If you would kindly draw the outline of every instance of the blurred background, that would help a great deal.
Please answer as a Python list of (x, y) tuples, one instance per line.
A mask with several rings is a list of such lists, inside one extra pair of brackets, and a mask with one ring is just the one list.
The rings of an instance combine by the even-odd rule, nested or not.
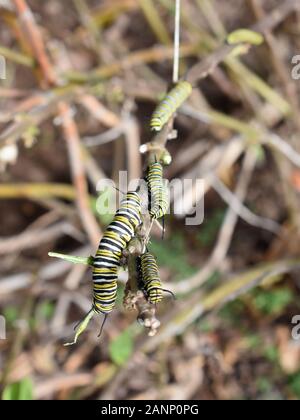
[[(168, 179), (204, 179), (204, 191), (196, 200), (204, 200), (204, 222), (198, 226), (187, 226), (183, 216), (169, 215), (165, 219), (166, 232), (163, 241), (159, 229), (153, 231), (150, 248), (157, 257), (164, 286), (177, 294), (176, 302), (167, 296), (157, 308), (161, 326), (153, 338), (136, 322), (136, 313), (125, 311), (122, 303), (126, 272), (121, 272), (117, 307), (109, 317), (100, 341), (97, 337), (102, 319), (96, 316), (74, 347), (62, 347), (72, 337), (74, 324), (91, 308), (91, 271), (87, 267), (49, 258), (48, 251), (84, 256), (93, 255), (110, 216), (97, 213), (97, 185), (103, 178), (119, 182), (119, 171), (128, 171), (129, 179), (140, 178), (144, 163), (138, 147), (151, 140), (149, 121), (152, 112), (172, 81), (174, 0), (113, 0), (15, 1), (0, 0), (0, 55), (6, 59), (6, 78), (0, 80), (0, 304), (1, 326), (6, 322), (6, 340), (2, 329), (0, 339), (0, 378), (2, 399), (298, 399), (300, 395), (300, 338), (292, 333), (292, 318), (300, 312), (299, 250), (300, 228), (299, 81), (296, 56), (300, 51), (300, 12), (296, 1), (256, 0), (181, 0), (181, 75), (223, 46), (227, 32), (260, 24), (265, 31), (265, 43), (240, 57), (227, 57), (206, 77), (196, 83), (191, 97), (180, 110), (174, 123), (179, 135), (167, 145), (174, 160), (165, 172)], [(195, 194), (191, 187), (186, 199)]]

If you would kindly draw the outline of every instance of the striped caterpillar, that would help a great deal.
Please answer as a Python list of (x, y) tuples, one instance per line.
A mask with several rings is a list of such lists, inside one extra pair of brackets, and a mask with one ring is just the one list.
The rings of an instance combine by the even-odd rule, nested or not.
[(169, 121), (172, 116), (176, 111), (190, 95), (192, 91), (192, 86), (189, 82), (185, 81), (179, 81), (176, 85), (165, 97), (162, 102), (160, 102), (154, 111), (151, 118), (150, 126), (153, 131), (160, 131), (165, 124)]
[(128, 192), (122, 202), (113, 220), (107, 228), (99, 244), (99, 246), (93, 261), (93, 303), (92, 308), (84, 318), (75, 328), (76, 330), (74, 341), (64, 345), (71, 345), (76, 343), (79, 336), (86, 328), (90, 320), (94, 314), (104, 314), (104, 318), (99, 335), (100, 336), (105, 322), (108, 315), (113, 309), (115, 304), (117, 293), (117, 284), (118, 272), (121, 261), (123, 251), (128, 243), (135, 234), (135, 229), (141, 224), (141, 203), (139, 195), (135, 192)]

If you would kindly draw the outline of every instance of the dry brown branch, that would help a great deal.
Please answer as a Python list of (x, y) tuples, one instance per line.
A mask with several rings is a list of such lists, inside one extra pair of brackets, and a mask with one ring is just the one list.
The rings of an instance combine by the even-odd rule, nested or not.
[(173, 337), (182, 334), (193, 323), (210, 311), (219, 309), (228, 302), (246, 293), (251, 289), (265, 282), (272, 277), (276, 275), (298, 270), (300, 265), (299, 260), (287, 260), (274, 263), (263, 264), (239, 274), (234, 275), (228, 280), (204, 296), (202, 291), (198, 291), (188, 298), (187, 302), (182, 303), (171, 310), (165, 317), (160, 330), (154, 337), (148, 338), (136, 346), (135, 351), (125, 366), (119, 370), (109, 385), (101, 395), (101, 400), (108, 400), (113, 398), (116, 394), (118, 387), (120, 387), (130, 371), (135, 368), (141, 354), (150, 353), (156, 349), (163, 343), (165, 343)]
[(28, 39), (30, 45), (31, 45), (33, 54), (37, 59), (43, 74), (45, 81), (48, 86), (54, 85), (56, 81), (56, 76), (45, 50), (44, 43), (41, 36), (40, 31), (37, 25), (36, 25), (34, 17), (31, 10), (28, 6), (25, 0), (13, 0), (22, 28)]
[(8, 114), (6, 117), (6, 121), (15, 120), (5, 128), (0, 135), (0, 145), (2, 145), (19, 141), (26, 130), (33, 126), (38, 126), (43, 122), (57, 113), (57, 104), (62, 100), (68, 101), (79, 93), (78, 89), (71, 87), (67, 87), (63, 88), (59, 88), (46, 93), (40, 93), (29, 98), (21, 102), (16, 108), (16, 113)]
[(29, 92), (26, 90), (17, 89), (1, 87), (0, 90), (0, 94), (2, 98), (10, 99), (21, 98), (26, 97), (27, 96)]
[[(101, 232), (98, 224), (91, 210), (88, 198), (88, 190), (81, 152), (80, 139), (77, 127), (71, 115), (71, 110), (69, 105), (63, 101), (58, 104), (59, 115), (62, 121), (62, 125), (67, 144), (69, 155), (73, 180), (77, 193), (77, 197), (78, 209), (85, 229), (93, 246), (97, 246)], [(14, 3), (25, 32), (28, 38), (29, 44), (33, 47), (33, 52), (40, 66), (42, 72), (43, 80), (47, 87), (58, 84), (58, 80), (53, 67), (47, 55), (41, 33), (35, 22), (33, 15), (25, 0), (14, 0)]]
[(27, 230), (21, 234), (7, 238), (0, 238), (0, 255), (13, 253), (36, 247), (41, 245), (44, 243), (50, 242), (56, 239), (62, 235), (66, 234), (70, 226), (69, 222), (59, 222), (52, 226), (45, 229), (32, 229), (29, 231)]
[[(292, 106), (292, 110), (293, 120), (298, 130), (300, 129), (300, 124), (298, 116), (299, 112), (299, 102), (297, 96), (297, 91), (296, 86), (291, 79), (290, 75), (289, 70), (285, 65), (283, 55), (281, 51), (278, 47), (276, 38), (272, 32), (272, 29), (264, 29), (265, 38), (269, 49), (271, 59), (273, 63), (274, 68), (277, 73), (285, 91), (288, 99)], [(261, 20), (265, 18), (266, 14), (262, 6), (261, 0), (250, 0), (250, 3), (253, 9), (254, 13), (257, 18)]]
[[(12, 342), (7, 360), (6, 361), (5, 366), (1, 374), (1, 378), (0, 380), (2, 390), (7, 382), (9, 377), (11, 368), (17, 355), (19, 354), (24, 342), (26, 338), (27, 333), (26, 328), (28, 328), (28, 322), (25, 328), (21, 329), (21, 331), (18, 329), (14, 330)], [(33, 297), (29, 289), (21, 308), (20, 315), (20, 319), (24, 319), (25, 323), (29, 318), (31, 314), (34, 302)], [(31, 276), (31, 283), (28, 287), (33, 287), (34, 283), (35, 283), (36, 279), (32, 274)]]
[(77, 98), (78, 102), (82, 104), (91, 114), (105, 126), (110, 128), (118, 126), (121, 122), (119, 117), (111, 111), (106, 108), (101, 102), (91, 95), (86, 94)]
[(62, 124), (67, 144), (73, 180), (76, 190), (78, 207), (83, 225), (94, 247), (97, 247), (101, 233), (99, 226), (93, 214), (92, 213), (88, 197), (88, 188), (85, 176), (81, 146), (78, 131), (73, 119), (70, 115), (70, 107), (65, 103), (59, 103), (59, 110), (62, 120)]
[(268, 230), (273, 233), (277, 234), (281, 231), (281, 226), (276, 222), (270, 219), (259, 216), (255, 214), (250, 210), (241, 202), (237, 198), (226, 186), (220, 179), (212, 174), (210, 181), (213, 187), (228, 205), (233, 207), (236, 213), (245, 221), (251, 225), (257, 227)]
[(266, 138), (262, 140), (266, 143), (265, 144), (277, 149), (279, 151), (288, 159), (289, 159), (292, 164), (298, 167), (300, 167), (300, 154), (285, 140), (281, 138), (281, 137), (274, 133), (271, 132), (266, 134)]
[[(119, 73), (124, 70), (127, 70), (135, 66), (172, 59), (173, 57), (173, 47), (158, 46), (144, 50), (133, 52), (123, 59), (114, 63), (102, 66), (99, 68), (86, 73), (71, 71), (67, 72), (65, 76), (69, 81), (86, 82), (94, 82), (98, 80), (109, 78)], [(197, 45), (183, 44), (181, 47), (181, 57), (195, 55), (197, 51)]]
[[(21, 290), (29, 286), (32, 282), (32, 272), (24, 272), (23, 273), (15, 274), (2, 278), (0, 282), (0, 295), (3, 296), (16, 291)], [(58, 261), (52, 262), (44, 265), (37, 271), (36, 275), (40, 282), (49, 281), (54, 279), (60, 276), (65, 274), (71, 267), (71, 263), (64, 261), (60, 260)], [(89, 247), (83, 247), (73, 252), (78, 256), (90, 255), (91, 251)]]
[(280, 24), (284, 20), (289, 16), (292, 12), (300, 10), (300, 5), (298, 0), (287, 0), (281, 4), (267, 15), (266, 17), (255, 24), (252, 28), (255, 31), (263, 33), (269, 31), (270, 31)]
[[(215, 248), (206, 265), (197, 273), (191, 277), (173, 285), (168, 285), (174, 293), (187, 293), (201, 286), (223, 263), (229, 248), (236, 224), (238, 219), (238, 215), (233, 207), (230, 207), (227, 212), (220, 230)], [(244, 201), (249, 183), (256, 163), (257, 157), (255, 151), (250, 148), (247, 151), (244, 160), (240, 176), (234, 194), (240, 202)]]
[(235, 274), (213, 290), (205, 295), (200, 290), (189, 298), (189, 304), (173, 310), (173, 314), (168, 314), (158, 334), (151, 340), (146, 340), (139, 349), (139, 351), (146, 352), (152, 352), (158, 345), (174, 335), (181, 334), (190, 325), (206, 313), (206, 312), (219, 309), (225, 304), (246, 293), (253, 288), (267, 281), (274, 276), (298, 270), (300, 262), (297, 260), (287, 260), (261, 264), (253, 268), (240, 273)]
[(71, 388), (78, 387), (83, 387), (89, 385), (93, 382), (94, 375), (90, 373), (78, 373), (74, 374), (68, 375), (65, 374), (57, 376), (41, 383), (36, 383), (35, 394), (35, 398), (42, 399), (50, 396), (59, 391)]
[(119, 126), (111, 128), (103, 133), (93, 136), (85, 136), (83, 139), (83, 143), (88, 147), (102, 146), (103, 145), (116, 140), (121, 136), (123, 132), (123, 128), (121, 124)]
[(139, 128), (136, 120), (131, 116), (129, 115), (124, 117), (122, 125), (125, 138), (127, 153), (127, 158), (128, 166), (127, 164), (128, 172), (128, 181), (139, 179), (140, 175), (142, 171), (142, 167), (141, 156), (139, 152), (139, 148), (141, 143), (140, 138)]
[(72, 201), (76, 199), (76, 193), (74, 189), (71, 185), (66, 184), (44, 183), (20, 183), (18, 184), (0, 184), (0, 198), (4, 199), (19, 198), (28, 198), (33, 199), (50, 198), (54, 197), (61, 198)]
[[(196, 64), (191, 68), (189, 70), (186, 77), (188, 81), (194, 85), (197, 81), (202, 79), (206, 77), (214, 71), (217, 66), (223, 62), (226, 57), (228, 57), (235, 47), (234, 45), (229, 45), (225, 44), (213, 53), (199, 63)], [(253, 25), (250, 29), (257, 32), (265, 33), (273, 29), (289, 15), (289, 14), (298, 9), (300, 9), (300, 3), (296, 0), (290, 0), (283, 3), (282, 5), (275, 9), (264, 18), (260, 20), (257, 24)]]

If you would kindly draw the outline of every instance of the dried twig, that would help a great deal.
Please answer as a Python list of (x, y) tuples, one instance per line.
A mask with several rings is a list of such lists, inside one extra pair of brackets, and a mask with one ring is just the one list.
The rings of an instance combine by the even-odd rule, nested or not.
[(101, 233), (99, 226), (92, 212), (88, 198), (88, 188), (86, 180), (79, 135), (76, 125), (70, 115), (70, 109), (68, 105), (61, 102), (59, 105), (60, 116), (62, 117), (62, 125), (67, 143), (74, 185), (75, 185), (77, 196), (78, 209), (82, 220), (83, 225), (94, 247), (97, 247)]
[(175, 307), (166, 315), (160, 330), (155, 336), (147, 339), (137, 345), (133, 354), (124, 367), (118, 371), (113, 380), (101, 395), (101, 400), (106, 400), (114, 397), (119, 386), (120, 387), (130, 371), (135, 368), (137, 361), (141, 354), (153, 352), (157, 347), (166, 342), (174, 336), (182, 334), (194, 322), (205, 315), (206, 313), (215, 309), (220, 309), (223, 305), (262, 283), (275, 275), (286, 273), (294, 270), (298, 270), (300, 266), (299, 260), (288, 260), (275, 263), (262, 264), (254, 268), (233, 276), (228, 280), (216, 288), (211, 292), (204, 296), (202, 291), (196, 292), (183, 303)]
[(83, 105), (92, 115), (104, 125), (111, 128), (114, 127), (119, 126), (121, 122), (119, 117), (111, 111), (109, 110), (97, 100), (94, 96), (87, 94), (77, 97), (77, 101)]
[[(33, 282), (33, 277), (31, 272), (22, 272), (24, 273), (15, 274), (2, 278), (0, 282), (0, 295), (3, 296), (23, 289), (29, 286)], [(40, 268), (36, 274), (37, 278), (39, 278), (39, 282), (48, 281), (52, 280), (66, 273), (70, 268), (71, 264), (72, 263), (60, 260), (46, 264)], [(90, 255), (91, 251), (90, 247), (83, 247), (73, 252), (77, 255)]]
[[(275, 69), (285, 90), (287, 96), (292, 106), (293, 116), (294, 122), (299, 131), (300, 126), (298, 116), (299, 112), (299, 104), (297, 96), (297, 91), (296, 86), (291, 79), (289, 71), (285, 64), (280, 48), (278, 48), (278, 43), (275, 37), (270, 29), (264, 29), (266, 42), (269, 48), (270, 52), (271, 59), (273, 62), (274, 69)], [(257, 18), (262, 20), (266, 15), (266, 14), (262, 6), (261, 0), (250, 0), (250, 3)]]
[(265, 144), (275, 148), (288, 158), (295, 166), (300, 167), (300, 154), (286, 141), (276, 134), (274, 133), (268, 133), (265, 139), (264, 140)]
[(63, 221), (45, 229), (35, 229), (27, 230), (19, 235), (8, 238), (0, 238), (0, 255), (6, 254), (10, 254), (21, 251), (27, 249), (36, 247), (48, 242), (52, 241), (57, 238), (64, 234), (66, 234), (70, 227), (71, 227), (69, 223)]
[(31, 10), (28, 6), (25, 0), (13, 0), (13, 2), (17, 11), (20, 22), (33, 50), (33, 54), (36, 58), (43, 73), (43, 77), (48, 85), (54, 85), (56, 81), (56, 76), (45, 50), (44, 43), (41, 36), (40, 31), (36, 23), (33, 15)]
[[(64, 102), (59, 102), (58, 107), (59, 113), (62, 120), (62, 124), (67, 144), (70, 160), (72, 174), (75, 187), (77, 191), (77, 200), (79, 212), (82, 220), (83, 225), (90, 239), (92, 244), (96, 247), (98, 243), (101, 231), (97, 222), (91, 210), (88, 198), (88, 190), (83, 163), (82, 164), (80, 139), (77, 127), (71, 115), (71, 110), (68, 104)], [(33, 15), (25, 0), (13, 0), (18, 13), (19, 18), (22, 23), (29, 42), (32, 47), (33, 51), (42, 71), (43, 81), (48, 87), (59, 83), (53, 67), (47, 55), (42, 37)]]
[(207, 312), (215, 309), (219, 309), (228, 302), (235, 299), (239, 296), (244, 294), (248, 291), (271, 278), (277, 275), (286, 273), (298, 270), (300, 266), (300, 260), (286, 260), (282, 261), (261, 264), (254, 268), (232, 276), (211, 292), (205, 295), (200, 290), (189, 298), (181, 308), (176, 307), (173, 311), (173, 314), (168, 314), (158, 334), (152, 340), (147, 340), (142, 344), (138, 351), (147, 352), (151, 352), (161, 343), (173, 336), (185, 332), (188, 326)]
[(59, 375), (41, 383), (37, 383), (35, 389), (35, 398), (42, 399), (59, 391), (71, 388), (78, 387), (88, 386), (92, 383), (94, 379), (94, 375), (86, 372), (87, 373), (77, 373), (69, 375), (63, 374), (64, 375)]
[(162, 44), (166, 45), (170, 45), (172, 42), (171, 38), (165, 26), (164, 22), (161, 18), (153, 1), (154, 0), (137, 0), (148, 22), (151, 27), (157, 38)]
[(32, 68), (34, 65), (34, 60), (30, 57), (27, 56), (23, 54), (2, 46), (0, 46), (0, 55), (4, 57), (8, 60), (15, 62), (13, 63), (24, 65), (24, 66)]
[[(226, 57), (228, 57), (235, 47), (234, 45), (229, 45), (225, 44), (213, 53), (199, 63), (195, 64), (192, 68), (190, 68), (187, 74), (187, 79), (193, 84), (197, 81), (202, 79), (206, 77), (213, 72), (216, 67), (223, 62)], [(282, 21), (291, 13), (296, 10), (300, 8), (299, 2), (296, 0), (288, 0), (268, 14), (268, 15), (250, 28), (251, 30), (262, 33), (269, 31), (278, 25)]]
[[(155, 46), (155, 47), (131, 53), (126, 57), (114, 63), (102, 66), (96, 69), (86, 73), (71, 71), (67, 72), (64, 76), (69, 80), (83, 83), (88, 82), (93, 82), (111, 77), (119, 73), (123, 70), (127, 70), (138, 65), (167, 60), (173, 60), (173, 47)], [(197, 50), (197, 45), (191, 44), (182, 44), (180, 50), (181, 57), (195, 55)]]
[(264, 229), (276, 234), (281, 230), (281, 226), (276, 222), (268, 218), (262, 217), (255, 214), (244, 205), (226, 186), (220, 179), (212, 174), (210, 177), (210, 181), (212, 186), (220, 195), (228, 205), (233, 207), (236, 213), (244, 220), (251, 225)]
[(28, 198), (32, 199), (49, 198), (55, 197), (73, 201), (76, 199), (76, 192), (74, 188), (70, 185), (66, 184), (46, 183), (21, 183), (17, 184), (0, 184), (0, 198), (10, 199), (13, 198)]
[(89, 147), (100, 146), (101, 146), (107, 143), (117, 140), (120, 136), (122, 134), (123, 130), (123, 129), (121, 125), (120, 126), (114, 127), (108, 130), (103, 133), (93, 136), (85, 136), (83, 139), (84, 144)]
[[(217, 243), (209, 260), (205, 266), (197, 273), (191, 277), (174, 285), (168, 285), (174, 293), (187, 293), (201, 286), (215, 270), (219, 269), (226, 255), (231, 242), (231, 239), (238, 219), (238, 215), (233, 207), (229, 207), (228, 209), (218, 236)], [(245, 198), (248, 186), (256, 163), (257, 157), (256, 153), (251, 148), (247, 150), (244, 160), (243, 166), (237, 186), (234, 193), (234, 194), (241, 203)]]

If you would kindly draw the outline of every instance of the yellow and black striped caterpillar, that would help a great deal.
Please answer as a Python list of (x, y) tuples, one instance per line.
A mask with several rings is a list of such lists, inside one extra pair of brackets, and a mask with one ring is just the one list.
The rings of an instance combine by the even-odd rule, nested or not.
[(170, 293), (174, 296), (171, 292), (162, 288), (162, 284), (160, 278), (157, 263), (155, 258), (152, 253), (148, 252), (143, 253), (138, 260), (138, 270), (140, 274), (140, 287), (144, 292), (146, 296), (148, 301), (152, 304), (156, 304), (160, 302), (163, 298), (163, 291)]
[(87, 326), (94, 313), (106, 315), (101, 328), (100, 335), (105, 321), (108, 314), (113, 310), (117, 294), (117, 277), (123, 251), (130, 240), (135, 235), (135, 229), (141, 224), (141, 203), (139, 195), (135, 192), (128, 192), (122, 201), (120, 207), (116, 213), (114, 218), (106, 230), (99, 244), (99, 246), (93, 261), (93, 306), (84, 319), (78, 325), (73, 343), (67, 343), (67, 345), (76, 343), (79, 336)]
[(192, 86), (189, 82), (185, 81), (180, 81), (170, 92), (169, 91), (161, 103), (160, 102), (154, 111), (151, 118), (150, 125), (151, 129), (155, 131), (160, 131), (162, 128), (169, 120), (176, 111), (190, 95), (192, 91)]
[(117, 275), (123, 251), (127, 244), (134, 235), (136, 227), (141, 223), (141, 204), (139, 196), (136, 192), (129, 192), (122, 201), (121, 206), (117, 212), (113, 220), (106, 230), (100, 243), (94, 260), (93, 273), (93, 286), (94, 297), (93, 308), (95, 312), (106, 314), (110, 312), (113, 308), (115, 303), (117, 287)]
[(158, 219), (162, 217), (167, 213), (169, 206), (169, 200), (167, 187), (164, 183), (163, 174), (163, 167), (158, 161), (149, 165), (148, 167), (146, 179), (148, 187), (149, 197), (149, 212), (152, 219)]
[(149, 252), (146, 252), (140, 256), (140, 275), (141, 287), (150, 303), (155, 304), (160, 302), (163, 298), (162, 291), (162, 285), (160, 279), (158, 268), (155, 257)]

